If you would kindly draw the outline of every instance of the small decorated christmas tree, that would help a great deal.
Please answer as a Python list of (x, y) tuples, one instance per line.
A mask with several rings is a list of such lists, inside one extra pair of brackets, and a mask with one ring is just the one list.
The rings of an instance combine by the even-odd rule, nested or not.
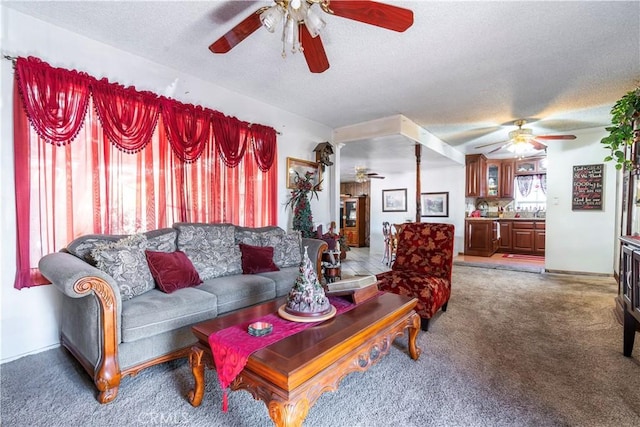
[(299, 273), (289, 294), (285, 309), (288, 313), (299, 316), (313, 316), (326, 314), (331, 311), (331, 306), (319, 281), (312, 263), (307, 252), (307, 247), (305, 247), (303, 259)]

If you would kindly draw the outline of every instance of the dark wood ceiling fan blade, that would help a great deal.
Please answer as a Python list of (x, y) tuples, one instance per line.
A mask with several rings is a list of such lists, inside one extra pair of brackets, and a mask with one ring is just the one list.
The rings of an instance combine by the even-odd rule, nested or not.
[(379, 175), (379, 174), (375, 172), (371, 172), (366, 174), (368, 176), (372, 176)]
[(262, 26), (260, 19), (260, 14), (265, 8), (260, 8), (242, 21), (224, 35), (209, 46), (209, 50), (214, 53), (222, 54), (228, 52)]
[(373, 1), (363, 1), (331, 0), (328, 6), (328, 12), (338, 16), (399, 32), (403, 32), (413, 24), (413, 13), (411, 10)]
[(547, 135), (545, 136), (536, 136), (535, 138), (539, 140), (575, 140), (577, 136), (573, 135)]
[(303, 50), (303, 53), (310, 70), (313, 73), (321, 73), (327, 70), (330, 66), (321, 40), (320, 36), (312, 37), (305, 25), (299, 25), (299, 35)]

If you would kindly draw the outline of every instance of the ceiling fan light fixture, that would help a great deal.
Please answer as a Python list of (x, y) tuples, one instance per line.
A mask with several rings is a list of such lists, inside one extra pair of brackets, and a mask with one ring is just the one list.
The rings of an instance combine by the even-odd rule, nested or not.
[(283, 20), (284, 11), (279, 5), (275, 5), (265, 10), (265, 11), (260, 14), (260, 21), (266, 30), (273, 34), (279, 22)]
[(519, 141), (514, 140), (514, 143), (510, 145), (507, 149), (509, 151), (515, 154), (520, 155), (533, 151), (534, 151), (534, 146), (528, 141), (523, 141), (517, 142)]
[(283, 27), (283, 33), (282, 37), (283, 47), (282, 55), (284, 59), (286, 56), (286, 50), (289, 46), (292, 53), (298, 52), (302, 50), (299, 40), (299, 30), (298, 25), (300, 24), (289, 15), (286, 19), (286, 23)]
[(312, 37), (317, 37), (320, 33), (326, 26), (326, 22), (323, 20), (318, 12), (313, 10), (316, 5), (315, 5), (307, 9), (306, 19), (305, 17), (304, 22), (307, 29)]

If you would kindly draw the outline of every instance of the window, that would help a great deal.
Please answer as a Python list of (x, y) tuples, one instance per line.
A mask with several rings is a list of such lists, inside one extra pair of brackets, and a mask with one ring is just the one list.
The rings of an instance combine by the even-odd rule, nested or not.
[(523, 175), (515, 177), (515, 200), (514, 204), (516, 210), (534, 211), (545, 210), (546, 208), (546, 174), (542, 174), (538, 175)]

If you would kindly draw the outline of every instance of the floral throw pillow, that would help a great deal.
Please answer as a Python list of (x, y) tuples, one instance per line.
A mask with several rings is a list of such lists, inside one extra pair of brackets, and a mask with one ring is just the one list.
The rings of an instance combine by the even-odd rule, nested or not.
[(280, 268), (299, 266), (302, 261), (302, 255), (301, 248), (302, 242), (301, 233), (298, 231), (294, 231), (283, 235), (269, 236), (262, 241), (262, 246), (270, 246), (274, 247), (274, 263)]
[(144, 293), (154, 288), (155, 284), (147, 263), (145, 252), (147, 245), (147, 241), (146, 236), (140, 234), (127, 237), (116, 242), (94, 248), (91, 252), (92, 257), (96, 262), (96, 267), (108, 274), (114, 279), (118, 286), (123, 300), (127, 300)]
[(207, 280), (212, 278), (238, 274), (242, 273), (240, 248), (235, 243), (235, 226), (230, 224), (197, 224), (181, 223), (174, 226), (179, 230), (177, 242), (178, 249), (184, 252), (191, 261), (202, 280)]

